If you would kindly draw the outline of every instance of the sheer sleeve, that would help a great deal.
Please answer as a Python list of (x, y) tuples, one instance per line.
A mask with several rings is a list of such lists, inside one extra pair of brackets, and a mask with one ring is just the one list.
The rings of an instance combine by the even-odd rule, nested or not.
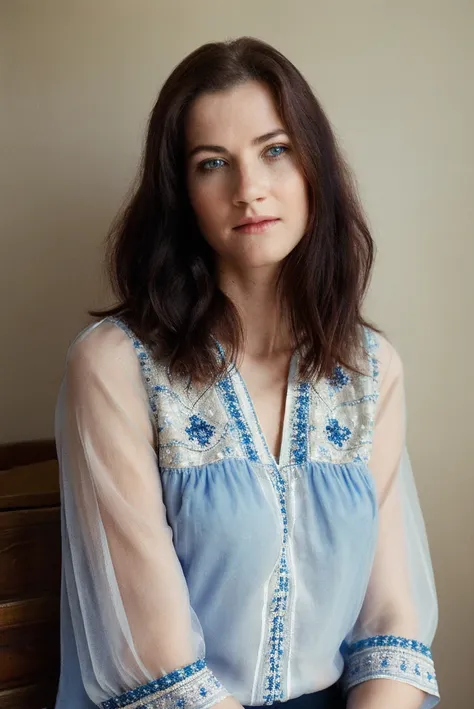
[(190, 606), (186, 583), (173, 544), (171, 531), (167, 523), (154, 444), (154, 431), (147, 397), (132, 342), (118, 327), (107, 321), (88, 328), (71, 346), (56, 410), (56, 437), (61, 476), (63, 540), (63, 576), (84, 687), (93, 703), (105, 709), (131, 706), (150, 707), (207, 709), (228, 694), (206, 665), (203, 637), (198, 620)]
[(425, 529), (405, 440), (405, 408), (402, 364), (397, 353), (386, 340), (381, 339), (379, 354), (381, 383), (375, 418), (373, 445), (369, 466), (376, 485), (379, 505), (379, 527), (377, 548), (365, 600), (357, 623), (346, 645), (346, 666), (344, 678), (347, 690), (366, 680), (382, 678), (396, 680), (416, 686), (427, 693), (422, 709), (428, 709), (436, 704), (439, 696), (430, 648), (437, 624), (437, 602), (432, 569)]

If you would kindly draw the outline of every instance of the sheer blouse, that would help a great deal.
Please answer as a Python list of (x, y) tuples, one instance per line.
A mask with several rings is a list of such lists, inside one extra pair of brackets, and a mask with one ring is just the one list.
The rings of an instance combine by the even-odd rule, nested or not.
[(61, 475), (63, 560), (61, 620), (62, 665), (56, 709), (126, 708), (207, 709), (231, 693), (244, 705), (265, 705), (324, 689), (340, 679), (346, 690), (369, 679), (386, 678), (414, 685), (427, 693), (423, 709), (436, 705), (438, 692), (430, 648), (437, 622), (437, 604), (427, 539), (406, 446), (403, 374), (400, 358), (388, 340), (366, 329), (360, 375), (337, 366), (331, 377), (308, 382), (299, 376), (298, 352), (294, 352), (288, 377), (282, 446), (278, 461), (271, 455), (245, 384), (235, 365), (212, 387), (200, 387), (170, 376), (166, 363), (155, 361), (147, 348), (120, 319), (107, 318), (83, 331), (70, 347), (56, 411), (56, 436)]

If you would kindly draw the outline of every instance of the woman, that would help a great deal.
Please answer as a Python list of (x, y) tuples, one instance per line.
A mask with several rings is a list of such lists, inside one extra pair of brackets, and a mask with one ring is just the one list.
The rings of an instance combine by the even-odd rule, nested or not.
[(79, 336), (70, 350), (56, 415), (56, 433), (62, 478), (63, 534), (62, 671), (56, 709), (143, 707), (206, 709), (219, 702), (221, 709), (286, 703), (289, 708), (426, 709), (436, 705), (438, 694), (429, 646), (436, 626), (436, 601), (428, 550), (405, 443), (402, 364), (393, 346), (361, 317), (361, 304), (372, 266), (373, 242), (327, 119), (303, 77), (284, 56), (259, 40), (247, 39), (205, 45), (186, 58), (166, 81), (151, 115), (140, 181), (135, 193), (112, 232), (111, 266), (119, 303)]

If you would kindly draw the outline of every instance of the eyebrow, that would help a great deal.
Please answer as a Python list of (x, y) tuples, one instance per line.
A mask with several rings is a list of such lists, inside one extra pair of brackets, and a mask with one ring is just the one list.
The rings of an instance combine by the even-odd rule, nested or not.
[[(209, 152), (225, 154), (229, 155), (229, 151), (225, 147), (217, 145), (205, 144), (207, 145), (199, 145), (193, 148), (189, 153), (188, 157), (190, 158), (200, 152)], [(252, 145), (259, 145), (279, 135), (288, 135), (284, 129), (279, 128), (265, 134), (257, 137), (252, 140)]]

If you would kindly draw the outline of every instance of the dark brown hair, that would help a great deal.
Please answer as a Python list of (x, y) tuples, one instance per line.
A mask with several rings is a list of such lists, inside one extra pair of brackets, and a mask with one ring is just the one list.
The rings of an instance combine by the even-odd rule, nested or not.
[(362, 318), (361, 309), (374, 260), (374, 246), (349, 170), (339, 150), (330, 123), (305, 79), (290, 61), (270, 45), (253, 38), (244, 37), (233, 41), (206, 44), (190, 54), (175, 68), (164, 85), (149, 118), (147, 137), (137, 187), (109, 233), (108, 259), (110, 278), (119, 303), (115, 307), (89, 313), (95, 316), (120, 315), (157, 358), (168, 360), (172, 374), (184, 374), (199, 382), (213, 382), (224, 373), (224, 364), (217, 358), (213, 332), (223, 333), (231, 361), (235, 361), (242, 348), (243, 334), (236, 308), (217, 286), (214, 253), (200, 232), (187, 193), (185, 170), (185, 121), (190, 105), (201, 93), (222, 91), (249, 80), (257, 80), (269, 86), (308, 184), (309, 218), (306, 234), (283, 262), (278, 281), (278, 292), (289, 315), (295, 346), (301, 350), (302, 376), (330, 376), (337, 363), (354, 370), (362, 342), (362, 326), (372, 327)]

